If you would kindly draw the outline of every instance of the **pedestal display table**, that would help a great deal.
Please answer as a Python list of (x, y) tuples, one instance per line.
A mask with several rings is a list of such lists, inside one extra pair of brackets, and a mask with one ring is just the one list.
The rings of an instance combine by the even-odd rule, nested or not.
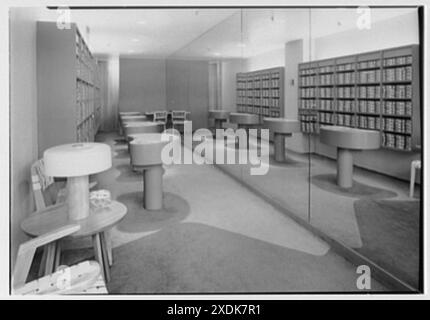
[(248, 129), (256, 126), (260, 124), (259, 117), (259, 116), (255, 114), (243, 113), (230, 113), (229, 118), (229, 119), (231, 123), (235, 123), (237, 124), (239, 128), (243, 128)]
[(122, 136), (123, 132), (123, 129), (125, 125), (126, 124), (136, 122), (149, 121), (149, 120), (146, 116), (141, 114), (136, 114), (138, 115), (120, 115), (119, 122), (119, 128), (120, 130), (119, 132)]
[(253, 128), (257, 128), (257, 127), (260, 123), (259, 115), (246, 113), (230, 113), (229, 118), (230, 123), (235, 124), (237, 124), (238, 129), (242, 128), (246, 130), (247, 134), (247, 138), (249, 142), (249, 129)]
[(339, 187), (346, 188), (352, 187), (353, 181), (353, 157), (354, 153), (363, 150), (372, 150), (379, 149), (381, 144), (379, 131), (353, 128), (338, 126), (324, 126), (320, 128), (320, 142), (329, 145), (337, 147), (337, 183)]
[(297, 120), (288, 119), (284, 118), (263, 118), (264, 123), (264, 127), (268, 128), (272, 132), (274, 133), (274, 146), (275, 160), (279, 162), (285, 162), (285, 137), (291, 137), (294, 132), (300, 132), (300, 122)]
[(151, 121), (153, 121), (154, 114), (155, 112), (153, 111), (151, 112), (145, 112), (144, 115)]
[[(70, 220), (67, 204), (63, 204), (49, 207), (46, 209), (32, 214), (21, 223), (21, 227), (24, 232), (31, 236), (39, 236), (45, 234), (50, 231), (73, 223), (80, 225), (80, 229), (68, 237), (74, 239), (91, 236), (93, 240), (93, 246), (96, 259), (102, 268), (105, 281), (110, 281), (110, 274), (106, 240), (105, 231), (109, 230), (123, 218), (128, 211), (125, 205), (116, 201), (112, 201), (108, 206), (101, 208), (91, 208), (90, 213), (87, 217), (79, 220)], [(50, 264), (54, 264), (54, 259), (46, 259), (46, 263)], [(52, 265), (49, 269), (53, 270)]]
[(119, 112), (118, 114), (119, 128), (121, 127), (121, 123), (122, 119), (120, 118), (127, 116), (139, 116), (144, 115), (140, 112), (135, 111), (131, 111), (129, 112)]
[(175, 147), (180, 148), (180, 137), (176, 135), (167, 133), (145, 133), (143, 134), (135, 135), (130, 142), (130, 152), (131, 164), (134, 170), (138, 170), (143, 172), (143, 183), (144, 187), (143, 202), (144, 208), (148, 210), (158, 210), (162, 209), (163, 203), (163, 198), (162, 179), (163, 171), (162, 151), (165, 146), (169, 143), (169, 139), (175, 143)]
[(133, 134), (148, 133), (161, 133), (164, 129), (164, 124), (159, 122), (145, 121), (139, 121), (141, 122), (136, 122), (126, 123), (124, 126), (124, 133), (125, 137), (129, 137), (128, 136)]
[(214, 119), (215, 125), (215, 129), (222, 129), (222, 123), (228, 120), (229, 118), (230, 112), (225, 110), (218, 110), (212, 109), (214, 110), (209, 110), (209, 118)]
[(144, 121), (149, 119), (144, 115), (134, 115), (132, 116), (129, 115), (125, 116), (121, 116), (121, 120), (123, 123), (125, 122), (129, 122)]
[(131, 111), (127, 112), (119, 112), (119, 116), (138, 116), (143, 114), (140, 112), (134, 111)]

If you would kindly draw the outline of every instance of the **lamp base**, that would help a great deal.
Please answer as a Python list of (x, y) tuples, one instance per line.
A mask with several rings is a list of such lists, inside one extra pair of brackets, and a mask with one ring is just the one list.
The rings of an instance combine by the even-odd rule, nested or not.
[(87, 218), (89, 215), (89, 179), (88, 175), (85, 176), (69, 177), (67, 181), (68, 195), (68, 212), (70, 220), (79, 220)]

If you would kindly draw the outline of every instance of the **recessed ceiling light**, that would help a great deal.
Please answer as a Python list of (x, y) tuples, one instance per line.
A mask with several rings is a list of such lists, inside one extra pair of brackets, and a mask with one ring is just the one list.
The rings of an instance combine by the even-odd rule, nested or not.
[(144, 20), (140, 20), (136, 22), (138, 23), (136, 24), (142, 25), (146, 24), (146, 21)]
[(219, 56), (222, 55), (218, 52), (214, 52), (213, 55), (215, 56)]
[(138, 42), (141, 41), (137, 38), (133, 38), (132, 41), (134, 42)]

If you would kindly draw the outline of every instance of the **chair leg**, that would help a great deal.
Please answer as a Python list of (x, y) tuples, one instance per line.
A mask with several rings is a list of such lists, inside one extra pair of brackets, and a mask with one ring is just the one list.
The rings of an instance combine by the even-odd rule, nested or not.
[(41, 260), (38, 273), (38, 277), (40, 278), (44, 276), (45, 274), (46, 264), (48, 253), (48, 246), (44, 246)]
[(410, 195), (409, 193), (410, 198), (413, 198), (414, 193), (415, 177), (415, 167), (413, 163), (411, 165), (411, 169), (410, 186)]
[(113, 262), (112, 244), (112, 242), (110, 234), (110, 230), (104, 232), (104, 236), (106, 244), (106, 248), (108, 256), (108, 260), (109, 266), (112, 266)]
[(47, 255), (45, 263), (45, 275), (48, 275), (52, 273), (54, 269), (54, 264), (56, 248), (57, 244), (56, 242), (52, 242), (46, 246), (47, 248)]
[(60, 264), (61, 254), (61, 242), (59, 241), (57, 241), (57, 243), (55, 251), (54, 264), (53, 271), (55, 272)]
[(103, 240), (103, 233), (98, 233), (92, 236), (93, 241), (93, 245), (95, 253), (95, 257), (102, 269), (103, 276), (105, 281), (109, 282), (110, 278), (109, 269), (107, 258), (105, 254), (105, 246), (101, 243), (105, 242)]
[(100, 242), (102, 250), (103, 266), (104, 264), (106, 278), (105, 278), (108, 283), (110, 280), (110, 268), (108, 258), (108, 251), (106, 245), (107, 242), (104, 231), (103, 233), (100, 233)]

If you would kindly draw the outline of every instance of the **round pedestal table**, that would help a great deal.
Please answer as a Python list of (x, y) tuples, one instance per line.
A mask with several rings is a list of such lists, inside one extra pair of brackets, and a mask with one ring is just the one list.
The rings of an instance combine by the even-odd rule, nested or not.
[(259, 115), (255, 114), (243, 113), (230, 113), (229, 118), (230, 123), (237, 124), (238, 128), (242, 128), (246, 130), (248, 142), (249, 142), (249, 129), (253, 128), (257, 128), (260, 123)]
[(324, 126), (320, 128), (320, 142), (337, 148), (337, 183), (340, 188), (350, 188), (353, 184), (353, 161), (354, 153), (364, 150), (374, 150), (380, 148), (380, 131), (368, 130), (338, 126)]
[(209, 110), (209, 118), (214, 119), (215, 125), (215, 129), (222, 129), (222, 123), (228, 120), (229, 118), (230, 112), (225, 110), (217, 110), (213, 109), (215, 110)]
[(145, 133), (143, 134), (135, 135), (130, 142), (130, 150), (131, 164), (134, 170), (142, 171), (143, 175), (143, 183), (144, 187), (143, 198), (143, 205), (146, 210), (158, 210), (162, 209), (163, 203), (162, 177), (164, 170), (162, 166), (163, 162), (162, 157), (162, 149), (171, 141), (176, 144), (175, 147), (180, 147), (180, 137), (174, 134), (162, 133)]
[(274, 148), (275, 160), (279, 162), (285, 162), (285, 137), (291, 137), (294, 132), (300, 132), (300, 124), (298, 120), (295, 120), (283, 118), (264, 118), (264, 127), (268, 128), (272, 132), (274, 133)]

